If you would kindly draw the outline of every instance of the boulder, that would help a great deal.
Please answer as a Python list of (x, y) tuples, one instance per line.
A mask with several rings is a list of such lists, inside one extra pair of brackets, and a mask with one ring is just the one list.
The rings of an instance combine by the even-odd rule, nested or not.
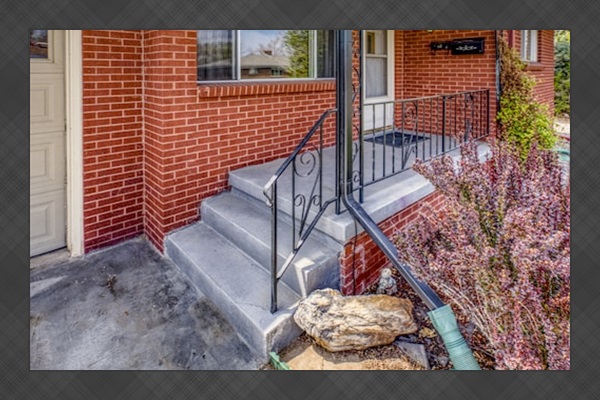
[(301, 300), (294, 315), (295, 322), (320, 345), (329, 351), (360, 350), (375, 346), (390, 344), (400, 335), (410, 334), (416, 331), (417, 327), (412, 316), (412, 303), (408, 300), (381, 294), (373, 295), (349, 296), (342, 296), (339, 291), (332, 289), (321, 289), (313, 292), (306, 298)]

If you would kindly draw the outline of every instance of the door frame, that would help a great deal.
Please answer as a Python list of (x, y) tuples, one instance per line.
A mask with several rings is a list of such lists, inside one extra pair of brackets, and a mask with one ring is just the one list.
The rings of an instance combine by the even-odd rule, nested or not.
[(79, 256), (84, 254), (83, 198), (83, 80), (82, 57), (82, 30), (65, 30), (65, 80), (66, 132), (66, 157), (67, 191), (66, 196), (67, 202), (66, 243), (71, 256)]

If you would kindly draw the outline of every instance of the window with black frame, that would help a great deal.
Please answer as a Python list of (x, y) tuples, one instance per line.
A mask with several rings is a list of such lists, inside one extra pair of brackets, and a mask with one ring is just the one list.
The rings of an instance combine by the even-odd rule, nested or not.
[(291, 30), (198, 30), (197, 37), (198, 82), (260, 80), (303, 79), (332, 78), (334, 71), (334, 46), (333, 31)]

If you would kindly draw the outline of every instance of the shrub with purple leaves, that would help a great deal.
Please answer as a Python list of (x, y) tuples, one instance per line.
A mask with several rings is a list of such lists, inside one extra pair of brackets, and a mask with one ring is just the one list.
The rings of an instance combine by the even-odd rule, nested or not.
[(487, 161), (480, 163), (475, 142), (461, 144), (461, 159), (455, 163), (448, 155), (425, 163), (418, 160), (413, 168), (432, 182), (445, 197), (445, 209), (437, 214), (428, 208), (423, 209), (417, 222), (396, 234), (396, 241), (401, 259), (412, 267), (416, 275), (428, 284), (463, 317), (475, 324), (488, 343), (488, 351), (494, 355), (497, 369), (570, 369), (570, 183), (566, 181), (555, 153), (539, 150), (534, 143), (523, 164), (519, 151), (506, 142), (490, 143), (491, 155)]

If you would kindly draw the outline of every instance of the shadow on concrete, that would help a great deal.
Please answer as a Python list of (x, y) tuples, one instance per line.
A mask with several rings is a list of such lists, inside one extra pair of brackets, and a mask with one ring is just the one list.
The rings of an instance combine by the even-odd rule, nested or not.
[(173, 369), (216, 370), (258, 369), (260, 365), (241, 339), (205, 296), (197, 291), (173, 263), (159, 254), (145, 240), (137, 239), (80, 258), (62, 259), (43, 266), (33, 260), (30, 272), (30, 368), (36, 370), (169, 370)]

